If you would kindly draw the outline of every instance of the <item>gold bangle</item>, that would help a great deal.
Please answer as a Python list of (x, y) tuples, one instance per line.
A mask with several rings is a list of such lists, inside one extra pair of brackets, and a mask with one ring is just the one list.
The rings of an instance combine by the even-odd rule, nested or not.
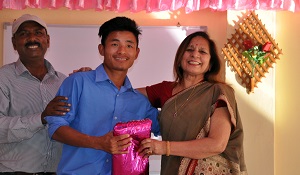
[(166, 156), (169, 156), (170, 154), (170, 142), (168, 141), (166, 141)]

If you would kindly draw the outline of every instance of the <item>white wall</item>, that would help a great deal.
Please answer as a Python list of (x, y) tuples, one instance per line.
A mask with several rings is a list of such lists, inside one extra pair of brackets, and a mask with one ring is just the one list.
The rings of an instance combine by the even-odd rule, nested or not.
[[(256, 88), (254, 88), (254, 93), (248, 94), (246, 88), (239, 83), (238, 75), (233, 72), (231, 67), (226, 64), (226, 81), (234, 87), (238, 105), (243, 124), (245, 134), (244, 139), (244, 143), (246, 162), (249, 175), (274, 175), (274, 133), (275, 111), (275, 68), (270, 68), (268, 73), (266, 73), (264, 78), (261, 78), (261, 82), (258, 82)], [(275, 28), (275, 12), (269, 11), (254, 11), (265, 26), (268, 31), (274, 38)], [(231, 35), (235, 32), (233, 27), (239, 27), (234, 25), (234, 21), (238, 21), (238, 16), (242, 16), (242, 11), (228, 11), (227, 17), (228, 21), (227, 38), (231, 38)]]

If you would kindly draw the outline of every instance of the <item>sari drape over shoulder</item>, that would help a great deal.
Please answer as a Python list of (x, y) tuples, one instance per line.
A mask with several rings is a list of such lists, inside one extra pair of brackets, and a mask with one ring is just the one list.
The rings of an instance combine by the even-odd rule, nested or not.
[(242, 174), (246, 174), (246, 166), (244, 161), (243, 140), (243, 129), (236, 102), (233, 89), (228, 85), (220, 83), (215, 83), (203, 82), (193, 87), (191, 87), (179, 93), (168, 100), (163, 107), (159, 116), (162, 136), (162, 140), (173, 141), (187, 141), (207, 137), (210, 128), (210, 119), (215, 109), (216, 102), (219, 100), (225, 101), (230, 114), (230, 118), (233, 128), (225, 151), (221, 154), (197, 160), (176, 156), (162, 156), (161, 171), (161, 175), (180, 174), (198, 174), (202, 173), (206, 175), (211, 174), (232, 174), (237, 175)]

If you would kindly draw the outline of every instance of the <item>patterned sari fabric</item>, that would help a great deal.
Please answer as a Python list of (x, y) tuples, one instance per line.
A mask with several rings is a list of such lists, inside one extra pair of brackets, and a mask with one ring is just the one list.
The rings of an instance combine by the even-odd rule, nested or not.
[[(197, 160), (176, 156), (162, 156), (161, 171), (162, 175), (176, 174), (183, 175), (195, 174), (200, 175), (220, 175), (224, 174), (237, 175), (247, 174), (244, 160), (243, 145), (243, 129), (236, 102), (233, 89), (227, 85), (219, 83), (215, 84), (207, 82), (203, 82), (193, 87), (185, 90), (174, 96), (167, 101), (163, 107), (159, 117), (161, 128), (162, 140), (175, 141), (185, 141), (207, 137), (210, 128), (210, 118), (216, 107), (216, 103), (219, 99), (225, 101), (230, 114), (230, 118), (233, 128), (225, 151), (221, 154)], [(189, 99), (187, 103), (187, 98)]]

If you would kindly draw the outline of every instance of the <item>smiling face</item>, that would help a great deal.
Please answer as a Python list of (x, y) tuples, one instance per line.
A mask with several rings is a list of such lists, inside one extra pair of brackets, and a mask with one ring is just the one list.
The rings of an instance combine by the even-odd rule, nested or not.
[(207, 40), (200, 36), (196, 36), (191, 40), (184, 53), (180, 64), (183, 71), (183, 73), (184, 77), (189, 76), (197, 77), (197, 79), (202, 79), (204, 78), (204, 74), (209, 70), (210, 64), (210, 57), (211, 59), (209, 44)]
[(44, 56), (48, 48), (49, 48), (50, 38), (46, 31), (44, 27), (43, 27), (39, 24), (33, 21), (27, 21), (22, 24), (12, 38), (13, 48), (17, 51), (22, 62), (40, 61), (44, 61)]
[(101, 44), (100, 44), (98, 48), (101, 55), (104, 56), (104, 60), (103, 64), (105, 69), (108, 74), (116, 72), (116, 71), (125, 73), (126, 74), (128, 70), (133, 64), (136, 59), (137, 59), (139, 52), (139, 48), (137, 48), (137, 42), (135, 37), (132, 32), (126, 31), (114, 31), (109, 34), (105, 42), (105, 46)]

